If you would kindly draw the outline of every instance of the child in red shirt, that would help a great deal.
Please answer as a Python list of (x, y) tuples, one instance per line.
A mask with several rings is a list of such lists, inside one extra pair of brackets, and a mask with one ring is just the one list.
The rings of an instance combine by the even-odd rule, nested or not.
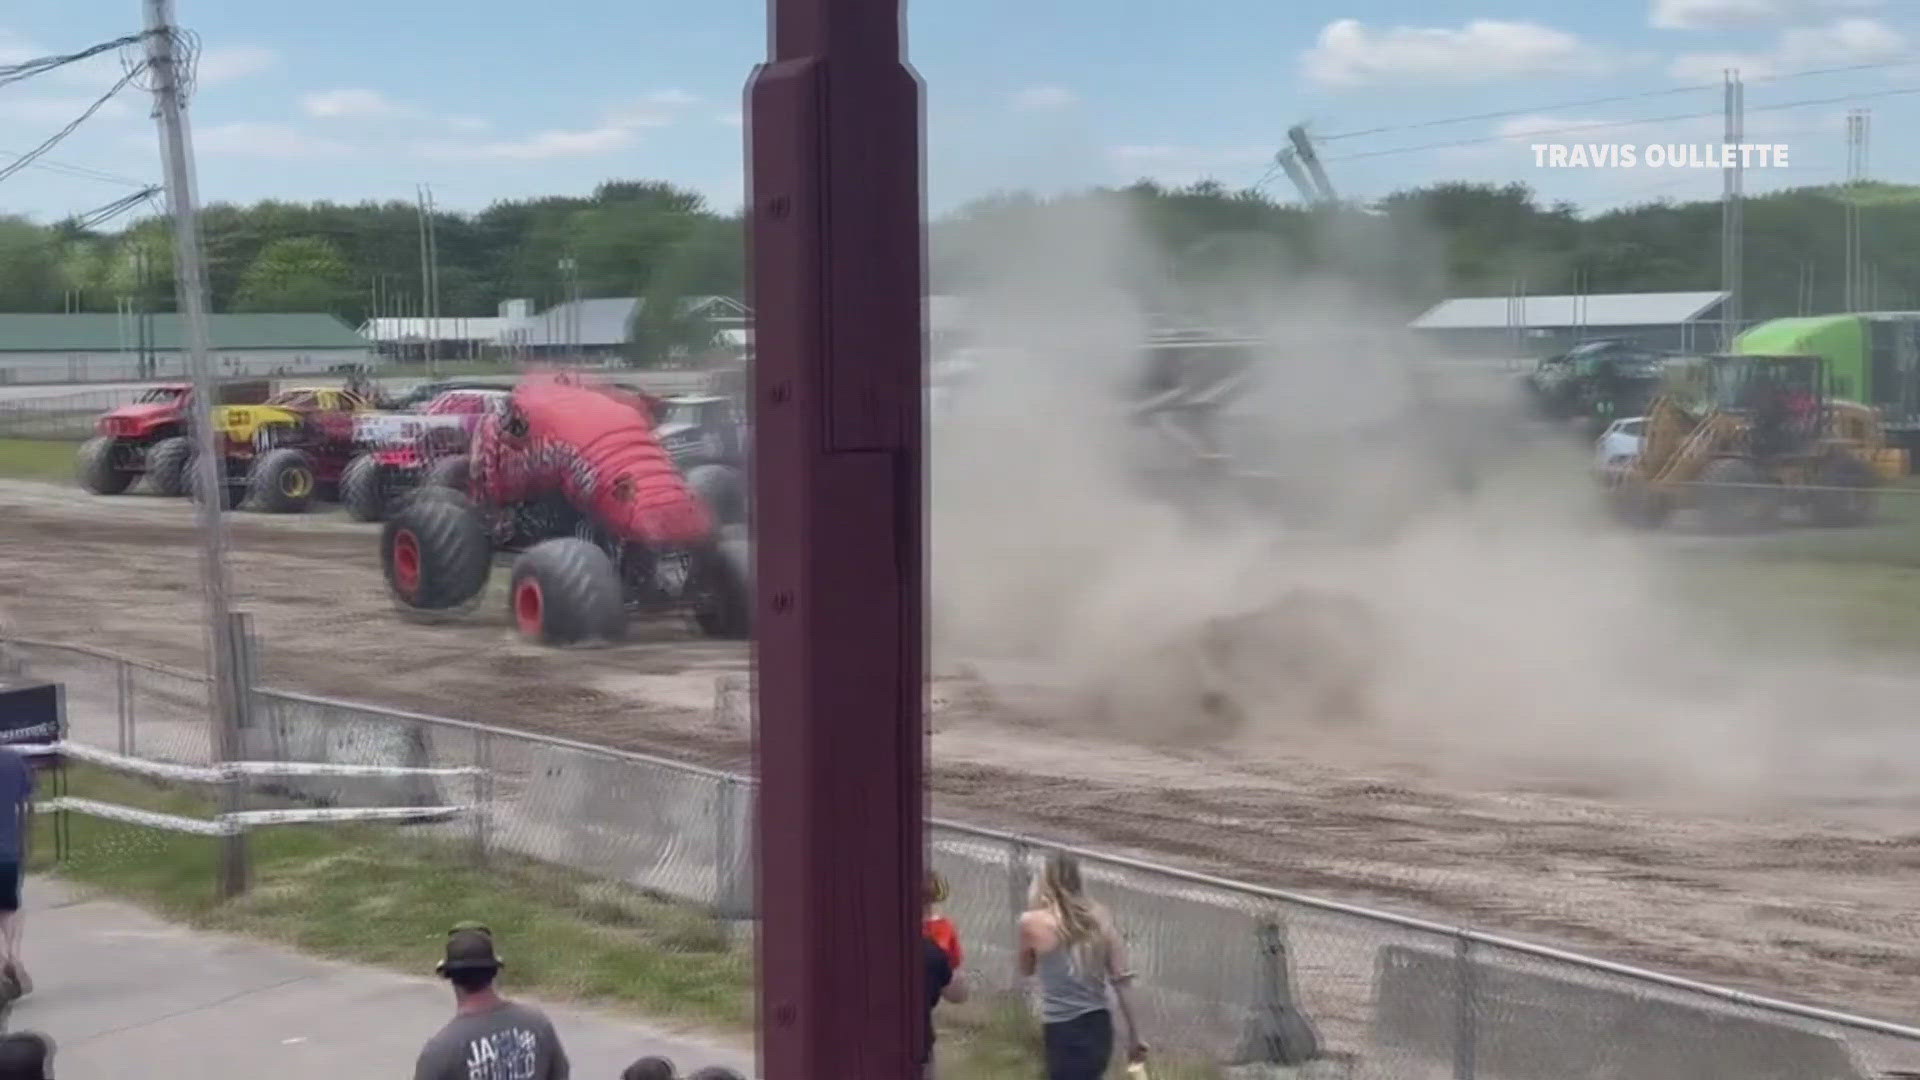
[(948, 898), (948, 889), (944, 878), (936, 871), (929, 870), (927, 874), (925, 932), (947, 955), (951, 965), (956, 972), (961, 967), (963, 952), (957, 929), (950, 918), (941, 913), (937, 907)]

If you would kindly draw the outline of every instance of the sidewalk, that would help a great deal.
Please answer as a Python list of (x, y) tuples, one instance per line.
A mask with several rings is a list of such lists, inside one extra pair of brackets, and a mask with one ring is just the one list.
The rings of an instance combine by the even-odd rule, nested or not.
[[(139, 1076), (148, 1080), (330, 1080), (350, 1076), (410, 1077), (419, 1048), (451, 1015), (451, 991), (441, 981), (311, 959), (277, 947), (179, 928), (117, 901), (85, 898), (59, 881), (37, 876), (26, 885), (25, 956), (36, 990), (14, 1009), (7, 1028), (45, 1032), (57, 1042), (56, 1075), (76, 1077)], [(687, 1072), (709, 1064), (728, 1065), (751, 1077), (752, 1051), (701, 1044), (583, 1010), (542, 1006), (553, 1020), (572, 1060), (575, 1080), (614, 1080), (627, 1063), (646, 1054), (665, 1055)], [(501, 942), (502, 952), (511, 964), (512, 941)], [(512, 995), (511, 966), (501, 984)]]

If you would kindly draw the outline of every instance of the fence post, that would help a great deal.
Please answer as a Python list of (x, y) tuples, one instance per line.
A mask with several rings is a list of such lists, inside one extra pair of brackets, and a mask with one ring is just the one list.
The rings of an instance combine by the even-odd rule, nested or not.
[[(232, 723), (234, 727), (222, 741), (222, 763), (245, 759), (251, 719), (255, 680), (253, 643), (249, 616), (242, 611), (229, 614), (236, 688)], [(247, 835), (244, 829), (236, 827), (222, 838), (221, 895), (230, 899), (244, 894), (248, 887)], [(243, 811), (246, 799), (245, 778), (237, 770), (228, 776), (224, 785), (222, 810), (226, 815)]]
[(1455, 1080), (1474, 1080), (1477, 1066), (1477, 1009), (1473, 949), (1473, 941), (1464, 931), (1456, 936), (1456, 1020), (1454, 1074)]
[(488, 862), (490, 851), (490, 817), (493, 801), (493, 777), (491, 761), (491, 743), (489, 733), (486, 729), (475, 729), (474, 766), (479, 770), (474, 779), (472, 816), (474, 825), (473, 838), (476, 858), (483, 867)]
[(131, 665), (120, 659), (116, 664), (117, 715), (118, 725), (117, 751), (120, 755), (128, 757), (133, 755), (134, 740), (133, 735), (133, 675)]
[(740, 902), (738, 883), (739, 874), (737, 780), (727, 775), (716, 784), (714, 815), (715, 837), (713, 911), (720, 917), (728, 919), (748, 913), (739, 910)]
[(1027, 879), (1030, 873), (1030, 857), (1031, 845), (1024, 837), (1014, 837), (1010, 843), (1008, 857), (1008, 900), (1013, 938), (1011, 943), (1017, 956), (1019, 947), (1019, 922), (1027, 907)]

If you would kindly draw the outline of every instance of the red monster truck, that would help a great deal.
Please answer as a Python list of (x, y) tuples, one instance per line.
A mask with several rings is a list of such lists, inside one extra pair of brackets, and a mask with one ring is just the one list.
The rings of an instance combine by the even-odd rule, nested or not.
[(483, 415), (503, 410), (511, 394), (505, 387), (490, 389), (455, 389), (436, 395), (417, 412), (379, 413), (359, 417), (354, 440), (362, 450), (349, 462), (340, 478), (340, 501), (356, 521), (379, 521), (418, 487), (431, 485), (463, 490), (467, 487), (466, 463), (473, 433)]
[(512, 555), (510, 611), (520, 634), (553, 645), (624, 638), (630, 613), (638, 611), (688, 614), (709, 637), (745, 637), (749, 622), (749, 551), (743, 529), (721, 530), (655, 437), (653, 415), (644, 396), (563, 372), (529, 375), (514, 390), (504, 412), (482, 416), (473, 437), (468, 490), (425, 486), (384, 525), (380, 548), (387, 586), (403, 609), (434, 613), (466, 608), (484, 592), (497, 552)]
[[(187, 494), (187, 464), (193, 449), (189, 434), (192, 387), (186, 382), (147, 387), (132, 403), (106, 412), (96, 422), (96, 435), (84, 443), (78, 453), (78, 473), (83, 485), (94, 494), (113, 495), (125, 492), (144, 475), (152, 491), (165, 497)], [(254, 404), (266, 401), (272, 392), (270, 380), (226, 382), (218, 386), (214, 405)]]

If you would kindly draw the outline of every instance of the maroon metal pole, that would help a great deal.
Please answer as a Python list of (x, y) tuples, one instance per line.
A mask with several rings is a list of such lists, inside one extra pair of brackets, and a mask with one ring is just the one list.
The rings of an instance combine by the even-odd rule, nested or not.
[(769, 0), (770, 60), (756, 70), (747, 92), (751, 295), (755, 321), (754, 402), (758, 803), (759, 1043), (762, 1076), (770, 1080), (901, 1080), (918, 1075), (924, 800), (924, 723), (923, 330), (924, 260), (920, 83), (903, 59), (903, 0)]

